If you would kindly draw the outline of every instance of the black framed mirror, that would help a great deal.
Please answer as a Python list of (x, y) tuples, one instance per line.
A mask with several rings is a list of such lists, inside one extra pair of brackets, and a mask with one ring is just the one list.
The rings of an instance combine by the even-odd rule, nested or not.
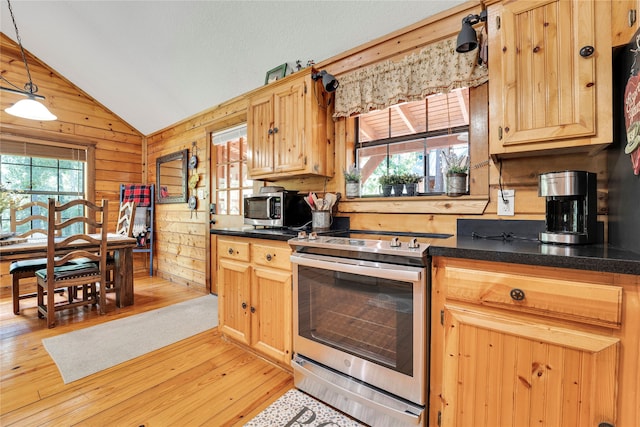
[(188, 155), (188, 150), (185, 149), (180, 151), (157, 158), (156, 163), (157, 203), (186, 203), (188, 195), (187, 187), (188, 173), (187, 175)]

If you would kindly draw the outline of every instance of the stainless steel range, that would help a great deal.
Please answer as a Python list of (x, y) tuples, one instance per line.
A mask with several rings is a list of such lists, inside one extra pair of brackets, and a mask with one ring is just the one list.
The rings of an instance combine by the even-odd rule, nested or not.
[(392, 426), (426, 425), (425, 407), (427, 399), (429, 313), (427, 244), (411, 239), (394, 238), (387, 241), (365, 239), (302, 235), (288, 241), (295, 251), (292, 255), (294, 290), (294, 357), (292, 363), (296, 387), (370, 425)]

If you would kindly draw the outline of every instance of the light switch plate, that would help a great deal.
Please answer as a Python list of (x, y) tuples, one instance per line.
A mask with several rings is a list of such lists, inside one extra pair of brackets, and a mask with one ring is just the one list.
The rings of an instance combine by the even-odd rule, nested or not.
[(498, 201), (497, 216), (514, 216), (515, 212), (515, 190), (506, 190), (500, 191), (499, 189), (498, 194)]

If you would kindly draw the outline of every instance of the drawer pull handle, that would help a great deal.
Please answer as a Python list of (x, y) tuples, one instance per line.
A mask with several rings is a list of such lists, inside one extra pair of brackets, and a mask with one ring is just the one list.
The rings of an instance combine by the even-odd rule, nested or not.
[(267, 254), (266, 256), (266, 260), (269, 261), (273, 260), (272, 259), (272, 255), (271, 254)]
[(520, 301), (524, 300), (525, 296), (525, 294), (523, 290), (516, 288), (515, 288), (510, 291), (510, 295), (512, 299), (516, 301)]
[(234, 252), (233, 248), (229, 248), (228, 251), (229, 254), (232, 255), (234, 254)]

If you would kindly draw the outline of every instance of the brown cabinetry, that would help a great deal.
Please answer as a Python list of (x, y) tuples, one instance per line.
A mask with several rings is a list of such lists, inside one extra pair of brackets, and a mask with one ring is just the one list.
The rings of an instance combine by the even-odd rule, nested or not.
[(611, 3), (594, 0), (568, 0), (522, 1), (518, 0), (491, 5), (487, 24), (489, 31), (490, 123), (490, 154), (500, 156), (527, 153), (540, 153), (551, 150), (596, 151), (612, 141), (611, 109), (611, 55), (610, 32), (602, 30), (610, 25)]
[(638, 23), (640, 8), (640, 2), (637, 0), (612, 0), (611, 4), (612, 12), (612, 35), (612, 46), (617, 46), (629, 43), (638, 28)]
[(220, 330), (226, 336), (249, 347), (274, 361), (288, 367), (291, 358), (292, 298), (291, 268), (289, 258), (291, 251), (288, 245), (283, 242), (227, 237), (218, 237), (218, 276), (219, 318)]
[(268, 180), (288, 177), (318, 175), (330, 177), (333, 173), (333, 129), (331, 116), (333, 104), (328, 102), (330, 95), (323, 91), (321, 83), (311, 80), (311, 69), (298, 72), (257, 91), (250, 97), (248, 111), (248, 170), (250, 178)]
[(518, 425), (561, 426), (633, 425), (638, 416), (637, 363), (638, 339), (632, 329), (639, 316), (638, 277), (613, 274), (469, 260), (434, 257), (432, 275), (432, 323), (430, 399), (430, 424), (436, 425), (438, 418), (441, 426), (477, 426)]

